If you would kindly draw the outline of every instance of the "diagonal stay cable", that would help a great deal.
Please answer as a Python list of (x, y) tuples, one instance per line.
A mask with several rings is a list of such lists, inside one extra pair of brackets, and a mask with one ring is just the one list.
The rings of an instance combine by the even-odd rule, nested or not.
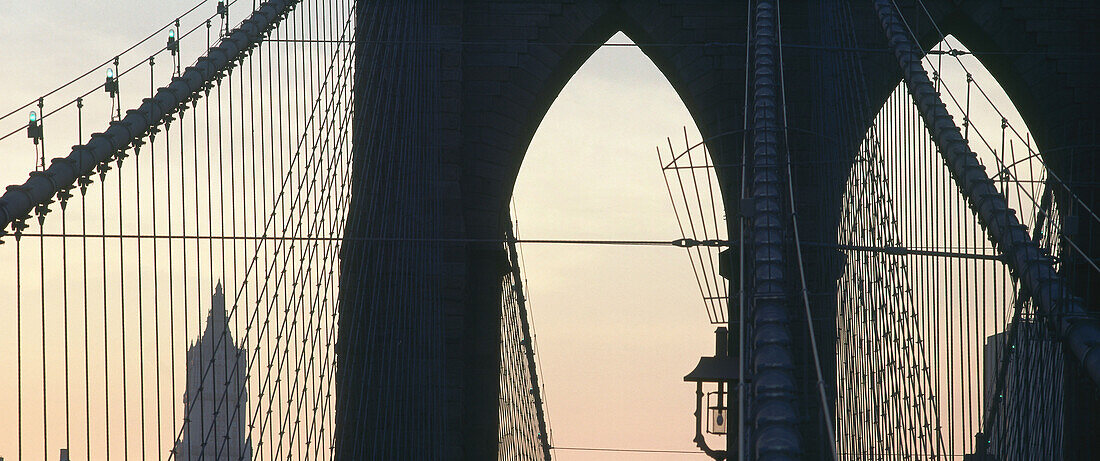
[[(247, 322), (245, 327), (246, 335), (242, 337), (242, 341), (248, 341), (249, 335), (247, 332), (251, 331), (253, 325), (258, 319), (257, 315), (260, 311), (254, 311), (251, 317)], [(240, 287), (236, 292), (229, 315), (232, 316), (236, 314), (244, 288)], [(299, 208), (299, 200), (302, 196), (302, 191), (309, 197), (312, 187), (306, 190), (299, 189), (291, 206), (292, 210), (296, 208), (304, 210), (304, 205)], [(281, 240), (276, 238), (279, 244), (276, 248), (276, 255), (280, 251), (283, 241), (290, 241), (293, 250), (293, 242), (307, 240), (317, 241), (322, 239), (317, 239), (295, 238)], [(244, 276), (247, 280), (248, 275), (255, 266), (260, 252), (258, 246)], [(265, 281), (270, 279), (272, 273), (277, 265), (277, 261), (272, 261), (269, 268), (265, 274)], [(252, 371), (252, 365), (256, 363), (257, 355), (253, 355), (248, 364), (245, 370), (246, 375)], [(227, 395), (223, 394), (219, 400), (214, 403), (216, 412), (226, 401)], [(202, 371), (200, 381), (205, 381), (207, 375), (212, 369), (209, 363)], [(284, 269), (276, 281), (276, 285), (275, 290), (279, 290), (279, 286), (286, 278)], [(224, 338), (219, 338), (218, 342), (213, 345), (214, 352), (223, 347), (225, 342)], [(286, 250), (282, 262), (285, 264), (293, 256), (291, 250)], [(262, 337), (269, 322), (265, 321), (262, 325), (257, 337)], [(294, 284), (297, 285), (302, 273), (301, 267), (298, 272), (294, 277)], [(257, 299), (265, 295), (268, 290), (266, 286), (260, 292), (255, 295)], [(293, 171), (288, 171), (283, 181), (284, 187), (288, 178), (293, 176)], [(295, 234), (301, 228), (303, 220), (299, 219), (295, 228)], [(282, 336), (282, 332), (285, 325), (286, 319), (284, 319), (282, 324), (279, 328), (278, 336)], [(318, 150), (313, 149), (310, 159), (308, 159), (311, 163)], [(290, 225), (290, 221), (284, 222), (283, 233), (286, 233), (286, 227)], [(277, 201), (273, 206), (282, 201), (283, 194), (280, 193)], [(238, 369), (239, 364), (235, 364), (233, 370), (234, 374)], [(274, 296), (269, 304), (276, 302)], [(259, 412), (261, 407), (257, 406), (255, 411)], [(190, 406), (185, 412), (191, 412)], [(238, 393), (238, 397), (243, 390), (243, 387)], [(263, 386), (261, 386), (261, 395), (263, 392)], [(265, 235), (267, 231), (267, 227), (265, 225)], [(261, 438), (262, 436), (262, 425), (261, 427)], [(303, 134), (303, 138), (308, 137)], [(270, 380), (270, 375), (266, 378)], [(250, 422), (250, 427), (254, 424)], [(268, 226), (271, 225), (269, 220)], [(284, 352), (284, 360), (286, 358)], [(271, 306), (269, 305), (269, 311)]]
[[(311, 241), (326, 240), (324, 239), (312, 239), (302, 238), (298, 238), (282, 239), (276, 238), (274, 239), (279, 241), (279, 244), (276, 249), (276, 253), (280, 252), (278, 248), (284, 240), (292, 242), (292, 248), (293, 246), (293, 242), (301, 240), (313, 240)], [(302, 196), (300, 188), (296, 195), (294, 201), (291, 205), (291, 210), (295, 209), (299, 205), (299, 200)], [(237, 311), (237, 307), (239, 304), (239, 299), (243, 288), (238, 290), (233, 304), (233, 312)], [(246, 271), (245, 277), (247, 277), (247, 273), (251, 272), (253, 267), (255, 267), (256, 260), (258, 253), (253, 258), (249, 265), (248, 269)], [(293, 171), (288, 171), (286, 175), (283, 180), (283, 184), (282, 188), (285, 189), (286, 183), (293, 174)], [(299, 140), (299, 144), (298, 148), (301, 149), (301, 143), (305, 141), (308, 136), (306, 133), (302, 133), (302, 136)], [(271, 267), (266, 274), (266, 278), (270, 279), (271, 271), (275, 267), (275, 263), (273, 262)], [(316, 110), (316, 106), (322, 98), (323, 92), (317, 98), (314, 103), (314, 111)], [(276, 205), (280, 202), (282, 202), (283, 195), (284, 194), (280, 193), (274, 205)], [(307, 119), (307, 124), (312, 123), (316, 118), (311, 114), (308, 120)], [(254, 319), (250, 319), (246, 327), (246, 331), (250, 330), (250, 328)], [(214, 345), (215, 351), (222, 346), (222, 341)], [(342, 71), (338, 78), (342, 79), (346, 77), (347, 73)], [(312, 151), (311, 160), (313, 155), (317, 154), (318, 150), (315, 145)], [(288, 251), (286, 256), (283, 257), (285, 263), (291, 255)], [(301, 226), (301, 221), (298, 221), (298, 225), (295, 229), (296, 233)], [(271, 223), (270, 220), (265, 228), (265, 235)], [(257, 297), (262, 296), (266, 290), (266, 287), (261, 293), (257, 294)], [(283, 231), (285, 232), (289, 222), (285, 222)], [(346, 125), (346, 118), (351, 114), (349, 112), (345, 114), (345, 118), (344, 122)], [(217, 404), (219, 407), (223, 401), (224, 403), (224, 396)], [(203, 371), (204, 378), (209, 369), (209, 365), (206, 370)], [(350, 22), (350, 18), (348, 22), (345, 23), (345, 28)], [(280, 283), (283, 278), (281, 275), (279, 279)], [(310, 184), (310, 190), (315, 182)], [(301, 274), (302, 268), (299, 268), (299, 274)], [(307, 196), (311, 195), (307, 189)], [(251, 369), (251, 362), (248, 368)], [(275, 215), (272, 214), (272, 220)], [(257, 247), (257, 252), (259, 251), (259, 247)], [(304, 204), (303, 207), (299, 207), (300, 209), (304, 208)], [(327, 239), (330, 240), (338, 240), (336, 239)], [(332, 68), (330, 64), (330, 72)], [(347, 70), (346, 66), (343, 70)], [(297, 160), (297, 156), (296, 156), (294, 160)], [(296, 162), (292, 162), (292, 166)], [(285, 270), (282, 274), (285, 275)], [(327, 82), (327, 75), (326, 77), (326, 84)], [(260, 334), (262, 337), (262, 330)], [(313, 143), (316, 144), (317, 140)], [(329, 178), (330, 181), (333, 178)], [(297, 285), (297, 282), (294, 284)], [(278, 289), (278, 286), (275, 288)], [(232, 311), (230, 314), (232, 315)], [(266, 327), (266, 321), (265, 324)]]

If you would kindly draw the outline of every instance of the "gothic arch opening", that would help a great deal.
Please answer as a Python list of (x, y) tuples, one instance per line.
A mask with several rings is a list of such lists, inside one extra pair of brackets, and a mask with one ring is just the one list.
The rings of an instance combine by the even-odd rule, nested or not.
[[(1035, 319), (1033, 311), (951, 177), (902, 82), (882, 105), (855, 157), (842, 204), (838, 244), (852, 246), (844, 251), (847, 263), (838, 283), (837, 348), (837, 416), (838, 444), (842, 452), (868, 454), (904, 451), (916, 454), (963, 456), (987, 440), (995, 456), (1028, 454), (1024, 447), (1043, 447), (1042, 453), (1060, 453), (1061, 424), (1029, 425), (1026, 420), (1059, 421), (1063, 412), (1060, 394), (1023, 415), (1011, 402), (1025, 398), (1020, 389), (1056, 383), (1061, 377), (1061, 350), (1051, 346), (1051, 333)], [(953, 36), (946, 37), (925, 60), (924, 65), (968, 143), (1017, 215), (1041, 246), (1057, 256), (1062, 249), (1059, 238), (1060, 225), (1045, 165), (1022, 117), (991, 73)], [(1022, 440), (1011, 440), (1001, 429), (1014, 425), (1044, 428)], [(899, 348), (914, 353), (891, 356), (886, 350)], [(859, 439), (856, 434), (870, 430), (879, 437)], [(884, 247), (891, 251), (867, 251)]]
[[(689, 265), (679, 248), (612, 245), (520, 245), (539, 352), (555, 446), (693, 449), (694, 426), (692, 391), (681, 379), (697, 357), (712, 351), (711, 328)], [(584, 63), (559, 94), (541, 122), (527, 150), (513, 194), (513, 215), (521, 238), (670, 241), (680, 237), (654, 147), (670, 136), (683, 145), (684, 127), (694, 143), (702, 138), (684, 102), (656, 65), (622, 33), (617, 33)], [(561, 450), (554, 454), (560, 460), (607, 459), (608, 454)]]

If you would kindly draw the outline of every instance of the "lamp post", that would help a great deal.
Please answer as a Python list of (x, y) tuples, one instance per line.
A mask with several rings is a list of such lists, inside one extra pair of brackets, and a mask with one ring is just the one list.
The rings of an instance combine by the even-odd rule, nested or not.
[[(730, 433), (730, 416), (734, 417), (732, 424), (734, 434), (739, 432), (737, 415), (739, 402), (730, 398), (730, 389), (734, 389), (740, 382), (738, 357), (729, 355), (729, 333), (726, 327), (718, 327), (716, 331), (716, 351), (713, 357), (701, 357), (696, 367), (684, 378), (684, 382), (696, 382), (696, 434), (694, 440), (699, 448), (706, 454), (716, 460), (729, 460), (728, 450), (714, 449), (709, 446), (704, 433), (725, 437)], [(707, 412), (704, 416), (704, 406)]]

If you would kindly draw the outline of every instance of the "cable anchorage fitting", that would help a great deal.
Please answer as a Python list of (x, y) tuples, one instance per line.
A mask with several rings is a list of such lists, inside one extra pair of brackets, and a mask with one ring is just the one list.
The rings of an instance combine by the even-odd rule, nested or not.
[(689, 238), (683, 238), (669, 242), (674, 246), (685, 248), (689, 248), (698, 246), (709, 247), (721, 247), (730, 245), (730, 241), (717, 239), (701, 240), (703, 241)]

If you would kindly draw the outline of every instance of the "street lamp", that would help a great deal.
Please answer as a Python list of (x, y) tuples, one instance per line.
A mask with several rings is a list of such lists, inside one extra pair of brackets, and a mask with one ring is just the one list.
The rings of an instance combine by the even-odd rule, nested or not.
[[(739, 432), (738, 423), (739, 403), (735, 396), (731, 398), (729, 391), (737, 386), (740, 382), (738, 357), (729, 355), (729, 333), (726, 327), (718, 327), (716, 331), (716, 354), (711, 357), (701, 357), (696, 367), (684, 378), (684, 382), (693, 382), (697, 383), (696, 396), (696, 434), (694, 440), (699, 448), (714, 460), (728, 460), (728, 451), (710, 448), (703, 433), (727, 437), (731, 425), (735, 434)], [(703, 411), (705, 405), (706, 409), (705, 417)]]

